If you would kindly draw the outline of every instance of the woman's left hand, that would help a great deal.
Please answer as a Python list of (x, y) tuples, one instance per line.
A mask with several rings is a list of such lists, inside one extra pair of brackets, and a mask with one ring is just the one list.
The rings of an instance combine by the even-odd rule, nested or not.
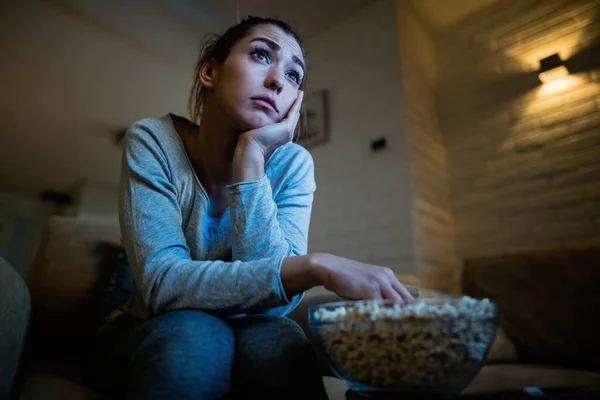
[(243, 147), (248, 146), (255, 147), (260, 150), (266, 161), (273, 152), (279, 147), (289, 142), (293, 139), (294, 132), (300, 117), (300, 110), (304, 92), (299, 90), (297, 97), (287, 114), (280, 122), (272, 124), (256, 129), (245, 132), (240, 137), (243, 141)]

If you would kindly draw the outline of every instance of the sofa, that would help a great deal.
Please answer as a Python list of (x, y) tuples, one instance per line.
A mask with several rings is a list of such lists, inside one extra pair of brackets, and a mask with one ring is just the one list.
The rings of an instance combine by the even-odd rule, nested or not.
[[(600, 326), (595, 319), (600, 303), (596, 290), (600, 281), (600, 243), (590, 243), (473, 258), (464, 261), (462, 273), (462, 294), (480, 298), (487, 297), (499, 304), (501, 323), (484, 367), (465, 392), (470, 393), (487, 392), (504, 389), (519, 389), (525, 386), (556, 387), (576, 387), (600, 390), (600, 348), (598, 341)], [(21, 310), (14, 322), (27, 331), (25, 344), (14, 338), (10, 344), (19, 356), (19, 366), (15, 373), (16, 361), (0, 360), (3, 381), (12, 382), (12, 398), (21, 400), (38, 399), (99, 399), (100, 395), (89, 388), (82, 372), (83, 355), (88, 351), (95, 333), (104, 317), (118, 299), (109, 296), (121, 282), (119, 272), (127, 265), (117, 226), (54, 215), (47, 223), (33, 264), (26, 280), (29, 295), (10, 299), (13, 309)], [(290, 316), (312, 337), (307, 325), (308, 306), (340, 299), (336, 295), (320, 287), (308, 291), (303, 302)], [(447, 297), (453, 294), (433, 289), (436, 282), (422, 282), (415, 276), (402, 276), (401, 280), (419, 288), (420, 297)], [(329, 397), (343, 399), (344, 385), (337, 380)], [(4, 285), (26, 285), (16, 273), (10, 273)], [(324, 375), (332, 375), (324, 362), (320, 367)], [(2, 271), (0, 277), (8, 276)]]

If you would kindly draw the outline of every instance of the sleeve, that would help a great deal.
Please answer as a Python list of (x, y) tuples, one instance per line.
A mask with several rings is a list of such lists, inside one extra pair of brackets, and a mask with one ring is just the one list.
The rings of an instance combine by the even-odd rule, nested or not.
[(279, 254), (250, 261), (237, 260), (233, 262), (209, 261), (193, 261), (182, 230), (182, 215), (175, 188), (171, 180), (171, 174), (165, 153), (149, 128), (133, 125), (126, 137), (123, 158), (119, 210), (119, 215), (123, 240), (131, 264), (134, 281), (150, 315), (157, 315), (169, 311), (181, 309), (198, 309), (215, 311), (227, 315), (260, 313), (270, 309), (285, 306), (290, 304), (284, 292), (280, 274), (283, 255)]
[[(314, 191), (316, 187), (314, 177), (314, 164), (309, 151), (302, 149), (294, 155), (293, 160), (283, 160), (281, 168), (285, 168), (287, 179), (278, 195), (274, 199), (270, 179), (266, 176), (256, 181), (240, 183), (228, 186), (227, 191), (230, 210), (231, 226), (232, 255), (234, 260), (249, 261), (272, 257), (281, 257), (305, 255), (307, 252), (308, 236)], [(291, 306), (278, 310), (273, 310), (269, 313), (288, 313), (302, 300), (303, 294), (293, 297)]]

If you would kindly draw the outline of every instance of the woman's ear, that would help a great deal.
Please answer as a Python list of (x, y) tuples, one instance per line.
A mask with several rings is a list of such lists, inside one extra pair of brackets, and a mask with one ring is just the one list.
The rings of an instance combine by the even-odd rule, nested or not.
[(209, 89), (213, 89), (215, 84), (216, 72), (213, 60), (207, 60), (202, 66), (200, 70), (200, 80), (203, 86)]

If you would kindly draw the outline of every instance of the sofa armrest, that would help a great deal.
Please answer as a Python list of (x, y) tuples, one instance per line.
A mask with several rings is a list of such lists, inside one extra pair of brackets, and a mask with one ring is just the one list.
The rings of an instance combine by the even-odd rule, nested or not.
[(497, 364), (518, 363), (519, 359), (517, 349), (514, 343), (506, 333), (502, 327), (499, 327), (496, 332), (496, 335), (486, 358), (486, 364)]

